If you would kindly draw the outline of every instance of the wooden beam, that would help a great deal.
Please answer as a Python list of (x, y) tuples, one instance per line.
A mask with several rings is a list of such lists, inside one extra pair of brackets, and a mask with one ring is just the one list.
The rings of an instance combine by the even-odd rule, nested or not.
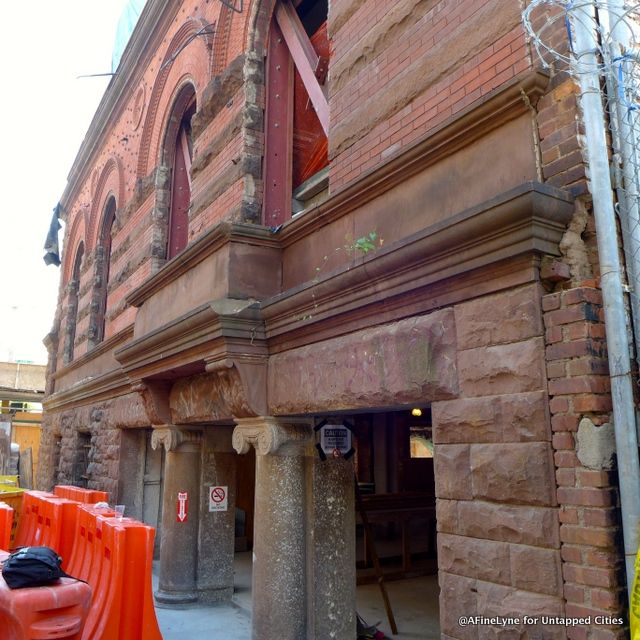
[(289, 3), (278, 3), (275, 12), (276, 19), (295, 65), (309, 96), (325, 134), (328, 138), (329, 124), (329, 108), (327, 100), (315, 74), (319, 63), (319, 59), (306, 33), (294, 8)]

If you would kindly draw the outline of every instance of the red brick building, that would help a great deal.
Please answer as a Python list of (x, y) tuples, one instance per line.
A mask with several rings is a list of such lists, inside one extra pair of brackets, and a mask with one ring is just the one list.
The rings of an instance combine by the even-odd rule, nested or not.
[[(415, 515), (412, 537), (425, 540), (436, 523), (442, 638), (499, 637), (499, 625), (458, 625), (459, 616), (538, 617), (533, 626), (506, 625), (515, 638), (623, 638), (624, 625), (595, 622), (596, 616), (624, 616), (626, 599), (606, 348), (592, 216), (580, 143), (575, 85), (564, 74), (543, 72), (522, 27), (520, 3), (503, 0), (428, 0), (236, 1), (236, 10), (214, 0), (149, 0), (72, 168), (61, 202), (66, 222), (59, 305), (52, 333), (39, 484), (80, 483), (106, 490), (133, 515), (159, 526), (160, 601), (168, 604), (230, 598), (233, 588), (233, 548), (241, 538), (254, 548), (254, 638), (354, 638), (357, 536), (353, 486), (353, 467), (373, 509), (381, 495)], [(354, 460), (318, 458), (314, 427), (325, 422), (353, 427)], [(592, 624), (572, 627), (542, 622), (542, 616), (592, 616)], [(228, 487), (228, 511), (209, 511), (211, 486)], [(179, 493), (188, 498), (187, 519), (176, 518)]]

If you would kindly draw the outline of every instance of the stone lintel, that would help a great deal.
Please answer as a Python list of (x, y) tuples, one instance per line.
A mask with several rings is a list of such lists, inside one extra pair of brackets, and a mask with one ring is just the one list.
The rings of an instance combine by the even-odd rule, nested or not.
[(312, 441), (312, 425), (310, 420), (299, 419), (277, 418), (269, 416), (261, 416), (253, 418), (236, 419), (237, 425), (233, 433), (233, 446), (238, 453), (245, 455), (253, 445), (258, 455), (274, 454), (281, 455), (303, 455)]
[(154, 427), (151, 439), (151, 445), (154, 450), (163, 445), (166, 452), (180, 452), (195, 451), (199, 450), (202, 440), (202, 436), (201, 432), (177, 428), (169, 425), (158, 427)]

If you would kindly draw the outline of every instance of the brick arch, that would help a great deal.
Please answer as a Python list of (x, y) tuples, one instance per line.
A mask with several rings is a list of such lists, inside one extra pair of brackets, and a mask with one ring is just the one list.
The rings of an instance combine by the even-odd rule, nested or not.
[(89, 219), (89, 227), (87, 235), (87, 251), (90, 252), (96, 247), (98, 240), (98, 235), (107, 200), (110, 195), (113, 195), (116, 199), (117, 206), (122, 206), (125, 198), (124, 189), (124, 169), (121, 162), (118, 158), (112, 157), (105, 164), (97, 181), (95, 192), (93, 197)]
[(87, 244), (85, 240), (86, 230), (85, 217), (82, 210), (78, 210), (74, 218), (70, 229), (66, 239), (66, 245), (64, 249), (63, 264), (63, 286), (66, 286), (70, 280), (74, 262), (79, 247), (83, 242), (85, 249), (85, 256)]
[(220, 75), (224, 70), (227, 64), (229, 42), (233, 17), (235, 12), (226, 5), (221, 5), (221, 9), (218, 20), (214, 42), (212, 58), (212, 76)]
[[(175, 61), (181, 48), (185, 46), (194, 35), (209, 24), (203, 19), (189, 18), (178, 30), (173, 37), (164, 56), (150, 96), (148, 107), (144, 122), (137, 167), (137, 179), (144, 178), (149, 170), (149, 160), (151, 153), (151, 147), (154, 134), (161, 123), (158, 122), (158, 114), (162, 97)], [(210, 52), (212, 48), (214, 39), (212, 34), (207, 34), (195, 39), (203, 44)], [(207, 54), (208, 60), (211, 54)]]
[(163, 165), (170, 166), (172, 157), (175, 149), (175, 144), (174, 140), (177, 135), (180, 124), (180, 120), (186, 109), (196, 96), (196, 85), (193, 79), (190, 75), (184, 74), (175, 84), (173, 92), (167, 104), (167, 108), (161, 122), (165, 123), (163, 134), (159, 142), (159, 148), (155, 155)]

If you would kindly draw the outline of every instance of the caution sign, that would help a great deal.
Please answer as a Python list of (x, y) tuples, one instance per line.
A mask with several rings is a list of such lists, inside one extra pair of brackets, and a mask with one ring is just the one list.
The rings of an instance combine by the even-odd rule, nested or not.
[(343, 425), (337, 424), (325, 424), (320, 430), (320, 444), (324, 454), (328, 457), (334, 457), (343, 456), (351, 451), (351, 433), (350, 429)]
[(211, 486), (209, 489), (209, 512), (228, 511), (228, 486)]

